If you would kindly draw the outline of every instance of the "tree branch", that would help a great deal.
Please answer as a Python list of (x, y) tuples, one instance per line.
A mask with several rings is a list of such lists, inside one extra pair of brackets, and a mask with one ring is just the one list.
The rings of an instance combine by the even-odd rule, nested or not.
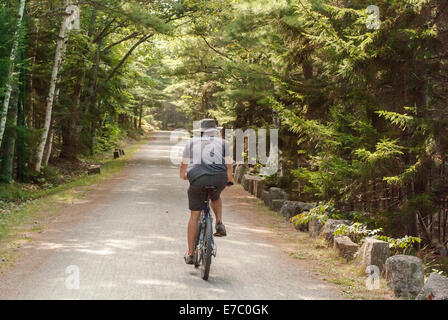
[(103, 51), (107, 51), (111, 49), (113, 47), (117, 45), (130, 39), (132, 39), (138, 36), (141, 33), (135, 32), (131, 34), (114, 43), (113, 43), (106, 47)]
[(112, 71), (109, 75), (106, 80), (103, 84), (102, 86), (104, 87), (104, 86), (115, 74), (122, 66), (129, 57), (130, 56), (131, 56), (133, 52), (138, 46), (146, 41), (151, 38), (155, 34), (150, 34), (144, 36), (137, 41), (124, 56), (114, 69)]
[(203, 39), (207, 46), (215, 52), (233, 62), (234, 62), (229, 56), (222, 52), (221, 52), (213, 47), (209, 43), (203, 35), (201, 35), (199, 36)]
[(93, 43), (95, 43), (102, 39), (107, 35), (107, 31), (112, 24), (116, 21), (116, 18), (113, 18), (110, 22), (106, 24), (106, 25), (100, 33), (94, 38)]

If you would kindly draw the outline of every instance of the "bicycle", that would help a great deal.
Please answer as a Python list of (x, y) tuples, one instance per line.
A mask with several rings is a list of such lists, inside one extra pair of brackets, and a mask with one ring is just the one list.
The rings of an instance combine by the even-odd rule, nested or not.
[[(203, 280), (208, 280), (210, 271), (212, 256), (216, 257), (217, 249), (214, 241), (213, 226), (213, 219), (211, 214), (210, 201), (210, 195), (217, 190), (215, 186), (204, 186), (202, 191), (207, 193), (205, 204), (205, 208), (202, 210), (201, 215), (199, 222), (198, 234), (195, 242), (194, 261), (193, 259), (195, 268), (201, 267), (201, 276)], [(227, 185), (229, 186), (234, 185), (230, 181)]]

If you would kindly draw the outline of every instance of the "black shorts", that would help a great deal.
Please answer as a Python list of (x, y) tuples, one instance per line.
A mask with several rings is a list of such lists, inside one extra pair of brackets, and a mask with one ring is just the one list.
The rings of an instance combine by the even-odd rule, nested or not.
[(203, 175), (191, 182), (188, 190), (189, 208), (192, 211), (202, 211), (204, 208), (204, 204), (206, 200), (206, 193), (202, 191), (202, 187), (208, 185), (217, 187), (216, 191), (212, 193), (211, 198), (212, 202), (218, 200), (222, 191), (226, 186), (228, 180), (227, 178), (227, 174), (221, 174), (219, 175)]

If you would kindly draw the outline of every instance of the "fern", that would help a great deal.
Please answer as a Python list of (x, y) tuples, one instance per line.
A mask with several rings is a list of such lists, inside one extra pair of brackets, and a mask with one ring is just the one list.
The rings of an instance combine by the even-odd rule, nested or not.
[(398, 126), (400, 129), (404, 130), (414, 125), (415, 123), (415, 119), (414, 117), (407, 114), (401, 114), (394, 112), (382, 110), (375, 112), (386, 119), (391, 123)]

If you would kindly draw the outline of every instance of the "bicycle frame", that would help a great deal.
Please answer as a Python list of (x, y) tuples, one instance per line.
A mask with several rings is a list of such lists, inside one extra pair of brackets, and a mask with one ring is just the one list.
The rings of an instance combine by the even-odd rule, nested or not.
[[(199, 239), (196, 248), (200, 252), (203, 247), (204, 243), (205, 233), (206, 227), (205, 229), (206, 223), (211, 223), (209, 224), (213, 225), (213, 218), (211, 214), (210, 213), (210, 200), (207, 200), (206, 203), (205, 208), (202, 210), (201, 215), (199, 221)], [(214, 242), (214, 238), (212, 235), (212, 247), (213, 249), (212, 254), (215, 258), (216, 256), (216, 247)]]
[[(198, 233), (196, 237), (194, 257), (194, 264), (197, 269), (202, 264), (201, 272), (203, 280), (208, 280), (212, 260), (212, 256), (216, 257), (217, 249), (214, 241), (213, 224), (213, 219), (211, 214), (210, 203), (211, 192), (217, 191), (217, 188), (214, 186), (208, 186), (204, 188), (207, 193), (207, 197), (204, 203), (204, 209), (201, 211), (201, 215), (198, 224)], [(233, 185), (232, 181), (227, 183), (228, 187), (229, 186)]]

